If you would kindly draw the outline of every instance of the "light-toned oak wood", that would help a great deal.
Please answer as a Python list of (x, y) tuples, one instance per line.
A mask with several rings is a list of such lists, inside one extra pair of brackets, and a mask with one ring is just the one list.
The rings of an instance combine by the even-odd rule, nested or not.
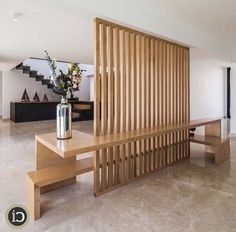
[(216, 137), (221, 138), (221, 121), (217, 121), (215, 122), (205, 126), (205, 135), (208, 136), (212, 136)]
[(91, 109), (91, 105), (81, 104), (73, 104), (73, 108), (79, 110), (90, 110)]
[(197, 135), (192, 136), (194, 137), (190, 137), (190, 142), (193, 142), (205, 145), (213, 145), (213, 144), (215, 145), (220, 144), (226, 141), (228, 139), (224, 139), (213, 136), (209, 136)]
[(101, 136), (94, 136), (77, 131), (73, 129), (73, 135), (71, 139), (65, 140), (57, 140), (55, 132), (36, 136), (36, 140), (42, 144), (47, 147), (55, 153), (64, 158), (74, 157), (75, 156), (84, 153), (107, 148), (113, 146), (129, 143), (136, 141), (166, 134), (190, 129), (190, 128), (208, 125), (216, 122), (220, 122), (220, 119), (200, 119), (198, 120), (193, 120), (186, 122), (178, 123), (174, 124), (148, 128), (138, 129), (136, 130)]
[(64, 180), (68, 179), (77, 175), (79, 175), (88, 172), (93, 171), (93, 159), (91, 158), (85, 158), (72, 163), (70, 162), (62, 164), (56, 165), (51, 166), (51, 167), (40, 169), (35, 171), (29, 172), (27, 174), (35, 185), (39, 187), (41, 187)]
[(40, 189), (40, 193), (42, 194), (47, 192), (52, 191), (59, 188), (64, 187), (68, 185), (70, 185), (76, 183), (76, 177), (71, 177), (73, 178), (68, 178), (68, 179), (56, 182), (46, 186), (41, 187)]
[(214, 146), (215, 159), (215, 163), (219, 165), (220, 164), (224, 162), (229, 159), (230, 159), (230, 142), (231, 141), (227, 140), (222, 143)]
[[(35, 150), (36, 166), (36, 170), (37, 170), (50, 167), (56, 165), (67, 163), (75, 163), (76, 157), (72, 157), (64, 159), (62, 157), (58, 156), (58, 154), (53, 151), (48, 147), (45, 146), (38, 141), (36, 139)], [(74, 177), (72, 177), (67, 180), (61, 181), (56, 184), (46, 186), (40, 189), (41, 193), (49, 191), (66, 185), (71, 184), (76, 182), (76, 178)]]
[(29, 211), (31, 216), (32, 216), (34, 220), (38, 220), (39, 219), (41, 215), (40, 214), (40, 188), (34, 184), (30, 177), (27, 175), (26, 174), (26, 178), (27, 194), (27, 207)]
[(144, 33), (140, 31), (136, 30), (132, 28), (127, 27), (119, 24), (117, 24), (113, 22), (102, 19), (97, 17), (97, 18), (94, 19), (94, 22), (99, 24), (103, 24), (107, 26), (111, 25), (115, 28), (120, 28), (118, 29), (128, 31), (130, 32), (144, 36), (145, 36), (151, 39), (158, 39), (159, 41), (166, 42), (171, 44), (176, 45), (179, 47), (181, 47), (185, 49), (189, 49), (189, 47), (178, 44), (171, 41), (165, 40), (161, 38), (155, 36), (149, 35), (151, 34)]
[[(122, 132), (129, 132), (134, 130), (167, 125), (175, 123), (185, 122), (189, 120), (189, 108), (187, 105), (189, 101), (189, 74), (188, 70), (189, 58), (189, 48), (119, 25), (97, 18), (95, 21), (95, 36), (97, 43), (95, 41), (95, 66), (97, 66), (95, 75), (100, 76), (101, 80), (95, 88), (98, 92), (95, 105), (100, 103), (101, 107), (95, 115), (95, 136), (100, 136), (116, 134)], [(108, 176), (102, 171), (103, 190), (105, 185), (109, 187), (111, 180), (109, 173), (113, 170), (114, 184), (132, 179), (136, 176), (142, 175), (155, 169), (163, 167), (177, 160), (180, 160), (189, 155), (188, 149), (189, 143), (188, 130), (147, 137), (141, 139), (133, 140), (118, 145), (114, 144), (106, 150), (100, 151), (100, 157), (104, 163), (106, 158), (108, 162)], [(114, 73), (114, 87), (109, 81), (109, 77), (113, 67)], [(114, 91), (114, 112), (111, 108), (112, 96), (112, 91)], [(109, 127), (112, 116), (114, 119), (114, 131)], [(111, 30), (113, 33), (113, 46), (111, 46)], [(100, 93), (102, 96), (101, 103), (98, 101)], [(114, 162), (121, 159), (122, 163)], [(114, 60), (114, 67), (110, 64)], [(106, 86), (107, 80), (108, 76), (108, 87)], [(108, 110), (105, 109), (108, 102)], [(108, 119), (108, 127), (105, 121)], [(107, 71), (108, 75), (104, 75)], [(96, 171), (100, 173), (100, 169)], [(113, 164), (110, 164), (113, 159)]]
[(196, 143), (202, 144), (207, 146), (206, 149), (206, 153), (214, 153), (215, 157), (215, 163), (218, 165), (224, 162), (230, 158), (230, 140), (228, 139), (223, 139), (220, 137), (205, 135), (207, 136), (195, 135), (192, 137), (190, 137), (190, 141)]
[(60, 164), (55, 165), (45, 168), (30, 172), (27, 173), (26, 177), (27, 191), (27, 195), (28, 207), (32, 216), (36, 220), (40, 218), (40, 188), (45, 187), (55, 184), (60, 183), (60, 188), (62, 183), (63, 183), (73, 180), (72, 178), (76, 177), (78, 175), (89, 172), (94, 170), (93, 159), (92, 157), (89, 158), (82, 159), (74, 162), (67, 162)]
[(97, 137), (100, 133), (100, 31), (100, 25), (99, 21), (94, 20), (94, 50), (95, 48), (94, 57), (94, 63), (95, 67), (94, 78), (94, 133)]

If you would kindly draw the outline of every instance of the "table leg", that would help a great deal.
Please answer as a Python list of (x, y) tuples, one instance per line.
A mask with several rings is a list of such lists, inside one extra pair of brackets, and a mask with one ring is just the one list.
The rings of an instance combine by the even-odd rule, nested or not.
[(221, 121), (217, 121), (217, 122), (209, 124), (205, 126), (205, 136), (212, 136), (216, 137), (221, 138)]
[[(206, 146), (205, 151), (207, 153), (214, 153), (215, 157), (215, 162), (216, 164), (220, 164), (229, 159), (230, 157), (230, 143), (228, 138), (227, 140), (216, 145), (211, 145)], [(221, 139), (221, 121), (213, 123), (212, 123), (206, 126), (205, 127), (205, 136), (209, 136), (214, 137)]]
[[(37, 170), (64, 163), (69, 162), (76, 162), (76, 157), (67, 158), (63, 158), (61, 157), (57, 154), (46, 147), (42, 144), (40, 142), (36, 141), (36, 152), (35, 150), (36, 156), (36, 170)], [(76, 176), (62, 181), (46, 186), (41, 188), (40, 191), (42, 193), (53, 190), (57, 188), (63, 187), (63, 186), (75, 183), (76, 181)]]

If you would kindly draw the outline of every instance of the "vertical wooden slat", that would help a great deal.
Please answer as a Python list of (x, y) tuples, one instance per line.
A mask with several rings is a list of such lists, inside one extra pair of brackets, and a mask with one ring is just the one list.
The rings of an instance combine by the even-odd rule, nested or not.
[[(131, 129), (131, 63), (130, 44), (130, 32), (128, 31), (126, 31), (125, 36), (126, 55), (126, 131), (130, 131)], [(129, 179), (131, 174), (130, 172), (131, 170), (131, 147), (130, 143), (128, 144), (126, 144), (126, 154), (127, 158), (126, 173), (126, 178)]]
[[(155, 46), (154, 41), (152, 38), (150, 41), (150, 127), (154, 127), (155, 123), (155, 82), (154, 73), (155, 51)], [(152, 138), (150, 140), (150, 145), (151, 147), (149, 148), (151, 151), (149, 168), (151, 169), (149, 170), (154, 170), (155, 164), (154, 166), (155, 160), (155, 144), (154, 146), (155, 140), (156, 139)]]
[[(176, 46), (174, 46), (173, 49), (173, 100), (172, 98), (173, 104), (173, 123), (177, 123), (177, 99), (177, 74), (176, 61), (177, 63), (176, 56)], [(173, 136), (173, 145), (174, 143), (173, 151), (174, 155), (173, 160), (174, 162), (177, 161), (177, 144), (176, 146), (177, 140), (177, 132), (175, 132)]]
[[(126, 130), (126, 76), (125, 57), (126, 48), (125, 45), (125, 31), (123, 30), (121, 30), (120, 35), (121, 35), (121, 39), (120, 43), (121, 43), (120, 49), (121, 53), (121, 60), (120, 64), (121, 72), (121, 113), (120, 124), (121, 132), (125, 132)], [(121, 151), (122, 167), (121, 182), (124, 182), (125, 180), (125, 172), (126, 154), (126, 146), (121, 144), (120, 153)]]
[[(159, 69), (158, 63), (159, 65), (159, 58), (158, 54), (159, 50), (159, 45), (158, 40), (155, 40), (154, 45), (155, 45), (154, 49), (155, 59), (155, 64), (154, 70), (155, 68), (154, 75), (154, 94), (155, 99), (154, 103), (155, 107), (155, 121), (154, 125), (156, 128), (159, 124), (159, 77), (158, 73)], [(155, 155), (155, 169), (158, 169), (159, 167), (159, 137), (155, 137), (154, 141)]]
[[(115, 84), (114, 88), (115, 92), (114, 97), (115, 95), (115, 115), (114, 120), (115, 132), (118, 133), (120, 132), (120, 51), (119, 46), (120, 48), (120, 41), (119, 30), (120, 29), (116, 28), (114, 30), (114, 62)], [(118, 184), (119, 180), (119, 170), (120, 152), (120, 148), (121, 147), (117, 146), (113, 149), (115, 149), (115, 158), (114, 177), (114, 183), (117, 184)]]
[[(187, 71), (186, 69), (187, 75), (187, 120), (190, 120), (190, 79), (189, 81), (190, 76), (189, 61), (189, 48), (187, 51), (187, 58), (186, 56), (187, 64)], [(190, 148), (189, 133), (188, 134), (188, 156), (190, 156)]]
[[(174, 95), (173, 76), (173, 67), (174, 69), (173, 60), (173, 45), (171, 45), (170, 48), (170, 103), (169, 107), (170, 115), (170, 119), (169, 123), (172, 124), (174, 123), (174, 118), (173, 111), (174, 100), (173, 95)], [(174, 157), (173, 143), (174, 139), (174, 133), (171, 133), (170, 136), (170, 146), (171, 144), (170, 152), (171, 156), (170, 158), (170, 162), (173, 163)]]
[(94, 135), (97, 136), (100, 134), (100, 75), (99, 71), (100, 65), (100, 29), (99, 31), (100, 24), (96, 21), (95, 20), (94, 27), (94, 32), (95, 36), (94, 43), (95, 50), (94, 57), (95, 70), (94, 75)]
[[(167, 44), (166, 49), (166, 112), (166, 116), (165, 114), (166, 122), (165, 122), (168, 126), (170, 123), (170, 106), (169, 108), (170, 102), (170, 46), (171, 45)], [(166, 154), (166, 163), (169, 164), (170, 162), (170, 151), (169, 147), (170, 141), (170, 135), (169, 133), (166, 137), (166, 145), (167, 149)]]
[(108, 102), (107, 93), (108, 89), (107, 80), (107, 42), (107, 27), (104, 25), (102, 25), (101, 34), (101, 40), (102, 38), (101, 47), (101, 83), (102, 87), (101, 96), (101, 134), (104, 135), (107, 133), (107, 110)]
[[(147, 115), (149, 102), (148, 101), (148, 92), (147, 94), (148, 87), (147, 87), (149, 83), (148, 68), (149, 61), (148, 60), (149, 58), (148, 53), (149, 55), (148, 43), (148, 39), (149, 38), (145, 37), (144, 42), (144, 52), (145, 50), (144, 57), (145, 62), (144, 65), (144, 100), (143, 105), (144, 103), (144, 128), (147, 128), (148, 126), (148, 117)], [(149, 144), (148, 143), (148, 139), (144, 139), (144, 172), (147, 173), (148, 165), (148, 148)]]
[(113, 67), (113, 30), (112, 26), (109, 26), (108, 33), (108, 130), (109, 134), (111, 134), (113, 133), (114, 113), (114, 92)]
[[(184, 49), (184, 61), (185, 69), (184, 67), (185, 75), (185, 83), (184, 87), (185, 93), (185, 103), (184, 101), (185, 107), (185, 121), (188, 121), (189, 120), (188, 115), (188, 110), (189, 112), (188, 105), (188, 50)], [(189, 145), (189, 134), (188, 130), (186, 131), (185, 132), (185, 141), (186, 141), (185, 143), (186, 157), (189, 156), (188, 143)]]
[[(133, 32), (131, 35), (131, 130), (136, 130), (137, 126), (137, 104), (136, 106), (137, 98), (137, 87), (136, 68), (136, 36)], [(132, 158), (132, 171), (131, 175), (133, 179), (137, 175), (136, 171), (137, 167), (136, 160), (137, 160), (136, 156), (137, 152), (137, 142), (135, 142), (131, 144)]]
[[(162, 62), (163, 68), (163, 87), (163, 109), (162, 107), (163, 115), (163, 125), (166, 125), (167, 123), (167, 44), (165, 43), (163, 43), (163, 64)], [(167, 165), (167, 135), (164, 135), (163, 138), (164, 153), (163, 154), (163, 166)]]
[[(146, 97), (145, 92), (145, 38), (144, 36), (140, 36), (140, 74), (139, 85), (140, 97), (139, 95), (140, 103), (140, 118), (139, 122), (140, 124), (140, 128), (145, 128), (145, 95)], [(145, 154), (144, 145), (144, 140), (141, 140), (139, 144), (140, 154), (139, 166), (140, 168), (140, 174), (143, 174), (144, 172), (144, 158)]]
[[(100, 62), (99, 58), (100, 56), (100, 32), (99, 28), (100, 24), (95, 20), (94, 25), (94, 50), (95, 48), (94, 57), (95, 70), (94, 75), (94, 136), (98, 136), (100, 132), (100, 76), (99, 72)], [(94, 168), (95, 166), (94, 175), (94, 194), (96, 195), (100, 190), (100, 160), (99, 151), (95, 151), (97, 152), (94, 152)]]
[[(159, 96), (158, 94), (159, 100), (159, 124), (160, 126), (163, 125), (163, 97), (164, 99), (163, 92), (163, 74), (162, 76), (163, 70), (163, 43), (161, 42), (159, 42), (159, 53), (158, 60), (159, 58), (158, 66), (159, 74), (158, 78), (159, 84)], [(163, 136), (159, 136), (159, 156), (159, 167), (162, 167), (163, 165)]]
[[(183, 112), (183, 121), (186, 121), (187, 117), (186, 116), (186, 88), (185, 89), (186, 82), (186, 78), (185, 65), (186, 67), (185, 62), (185, 50), (183, 49), (182, 59), (183, 75), (182, 79), (183, 79), (182, 87), (183, 91), (183, 110), (182, 108)], [(186, 135), (187, 137), (186, 131), (187, 130), (183, 131), (183, 141), (184, 141), (183, 145), (183, 149), (184, 159), (187, 155), (187, 151), (186, 147), (187, 143), (185, 142), (186, 140)]]
[[(107, 132), (107, 103), (108, 101), (107, 96), (107, 69), (107, 55), (106, 48), (107, 41), (106, 43), (107, 37), (107, 29), (106, 25), (102, 25), (101, 28), (101, 85), (102, 89), (101, 94), (101, 135), (105, 135)], [(102, 149), (100, 154), (101, 156), (102, 165), (101, 174), (101, 186), (102, 190), (105, 190), (107, 186), (107, 153), (106, 149)]]
[[(145, 91), (146, 97), (146, 120), (145, 124), (146, 123), (145, 127), (149, 128), (150, 126), (150, 39), (148, 38), (147, 37), (145, 42), (146, 52), (146, 89), (146, 93)], [(149, 172), (150, 166), (150, 160), (151, 152), (150, 143), (150, 139), (146, 139), (146, 154), (145, 158), (146, 162), (146, 172)]]
[[(145, 56), (146, 52), (145, 45), (145, 38), (143, 35), (141, 38), (141, 75), (142, 82), (141, 83), (142, 89), (141, 96), (142, 94), (142, 99), (141, 103), (142, 107), (141, 115), (142, 124), (142, 128), (145, 128), (146, 116), (145, 112), (146, 106), (146, 89), (145, 72), (146, 61)], [(146, 151), (145, 140), (142, 140), (141, 143), (142, 158), (141, 159), (141, 169), (142, 175), (145, 171), (145, 159)]]
[[(108, 133), (111, 134), (113, 133), (114, 113), (114, 89), (113, 62), (113, 27), (109, 25), (108, 30), (108, 77)], [(113, 184), (113, 165), (114, 161), (113, 152), (113, 147), (109, 147), (111, 148), (108, 148), (108, 185), (110, 188)]]
[[(141, 71), (142, 55), (141, 49), (142, 51), (141, 44), (141, 36), (139, 35), (137, 35), (137, 47), (136, 52), (137, 66), (137, 129), (141, 129), (142, 127), (142, 75)], [(142, 163), (142, 141), (139, 141), (138, 144), (138, 176), (140, 176), (142, 172), (141, 173)]]
[[(180, 81), (179, 89), (180, 93), (179, 91), (179, 96), (180, 100), (179, 101), (180, 105), (179, 110), (180, 118), (180, 122), (183, 122), (183, 103), (182, 105), (183, 101), (183, 92), (182, 87), (183, 77), (182, 60), (182, 48), (180, 48), (179, 56), (180, 62), (179, 61), (180, 73), (180, 78), (179, 82)], [(182, 160), (183, 158), (183, 142), (182, 144), (183, 138), (183, 131), (181, 131), (180, 134), (180, 154)]]
[[(177, 96), (176, 100), (177, 110), (177, 123), (181, 122), (180, 121), (180, 96), (181, 92), (180, 91), (180, 86), (179, 88), (180, 84), (180, 49), (181, 48), (177, 47), (177, 84), (176, 82), (177, 90)], [(177, 153), (178, 161), (181, 157), (180, 156), (180, 132), (177, 132)]]

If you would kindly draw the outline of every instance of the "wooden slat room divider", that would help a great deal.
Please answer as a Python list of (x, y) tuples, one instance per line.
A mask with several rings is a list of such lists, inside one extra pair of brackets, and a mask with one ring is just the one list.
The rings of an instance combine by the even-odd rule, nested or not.
[[(95, 18), (95, 75), (94, 84), (95, 88), (94, 117), (94, 132), (96, 136), (111, 134), (143, 128), (154, 127), (181, 122), (189, 120), (189, 48), (125, 27), (101, 19)], [(99, 195), (129, 182), (134, 179), (189, 157), (189, 136), (188, 131), (182, 131), (130, 143), (101, 150), (96, 152), (95, 167), (95, 196)]]

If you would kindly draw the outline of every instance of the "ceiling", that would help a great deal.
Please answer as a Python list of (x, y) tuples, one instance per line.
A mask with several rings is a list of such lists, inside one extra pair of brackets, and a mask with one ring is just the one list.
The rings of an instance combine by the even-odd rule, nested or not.
[[(29, 0), (0, 0), (0, 70), (8, 70), (12, 68), (23, 60), (29, 57), (45, 57), (43, 52), (46, 48), (52, 56), (60, 60), (73, 61), (91, 64), (93, 63), (93, 18), (97, 16), (119, 22), (156, 35), (193, 47), (199, 48), (213, 54), (224, 60), (229, 61), (236, 62), (236, 0), (206, 0), (202, 1), (190, 0), (121, 0), (117, 1), (105, 0), (88, 0), (84, 1), (72, 0), (39, 0), (35, 1)], [(12, 16), (13, 12), (19, 12), (22, 14), (17, 22), (14, 21)]]

